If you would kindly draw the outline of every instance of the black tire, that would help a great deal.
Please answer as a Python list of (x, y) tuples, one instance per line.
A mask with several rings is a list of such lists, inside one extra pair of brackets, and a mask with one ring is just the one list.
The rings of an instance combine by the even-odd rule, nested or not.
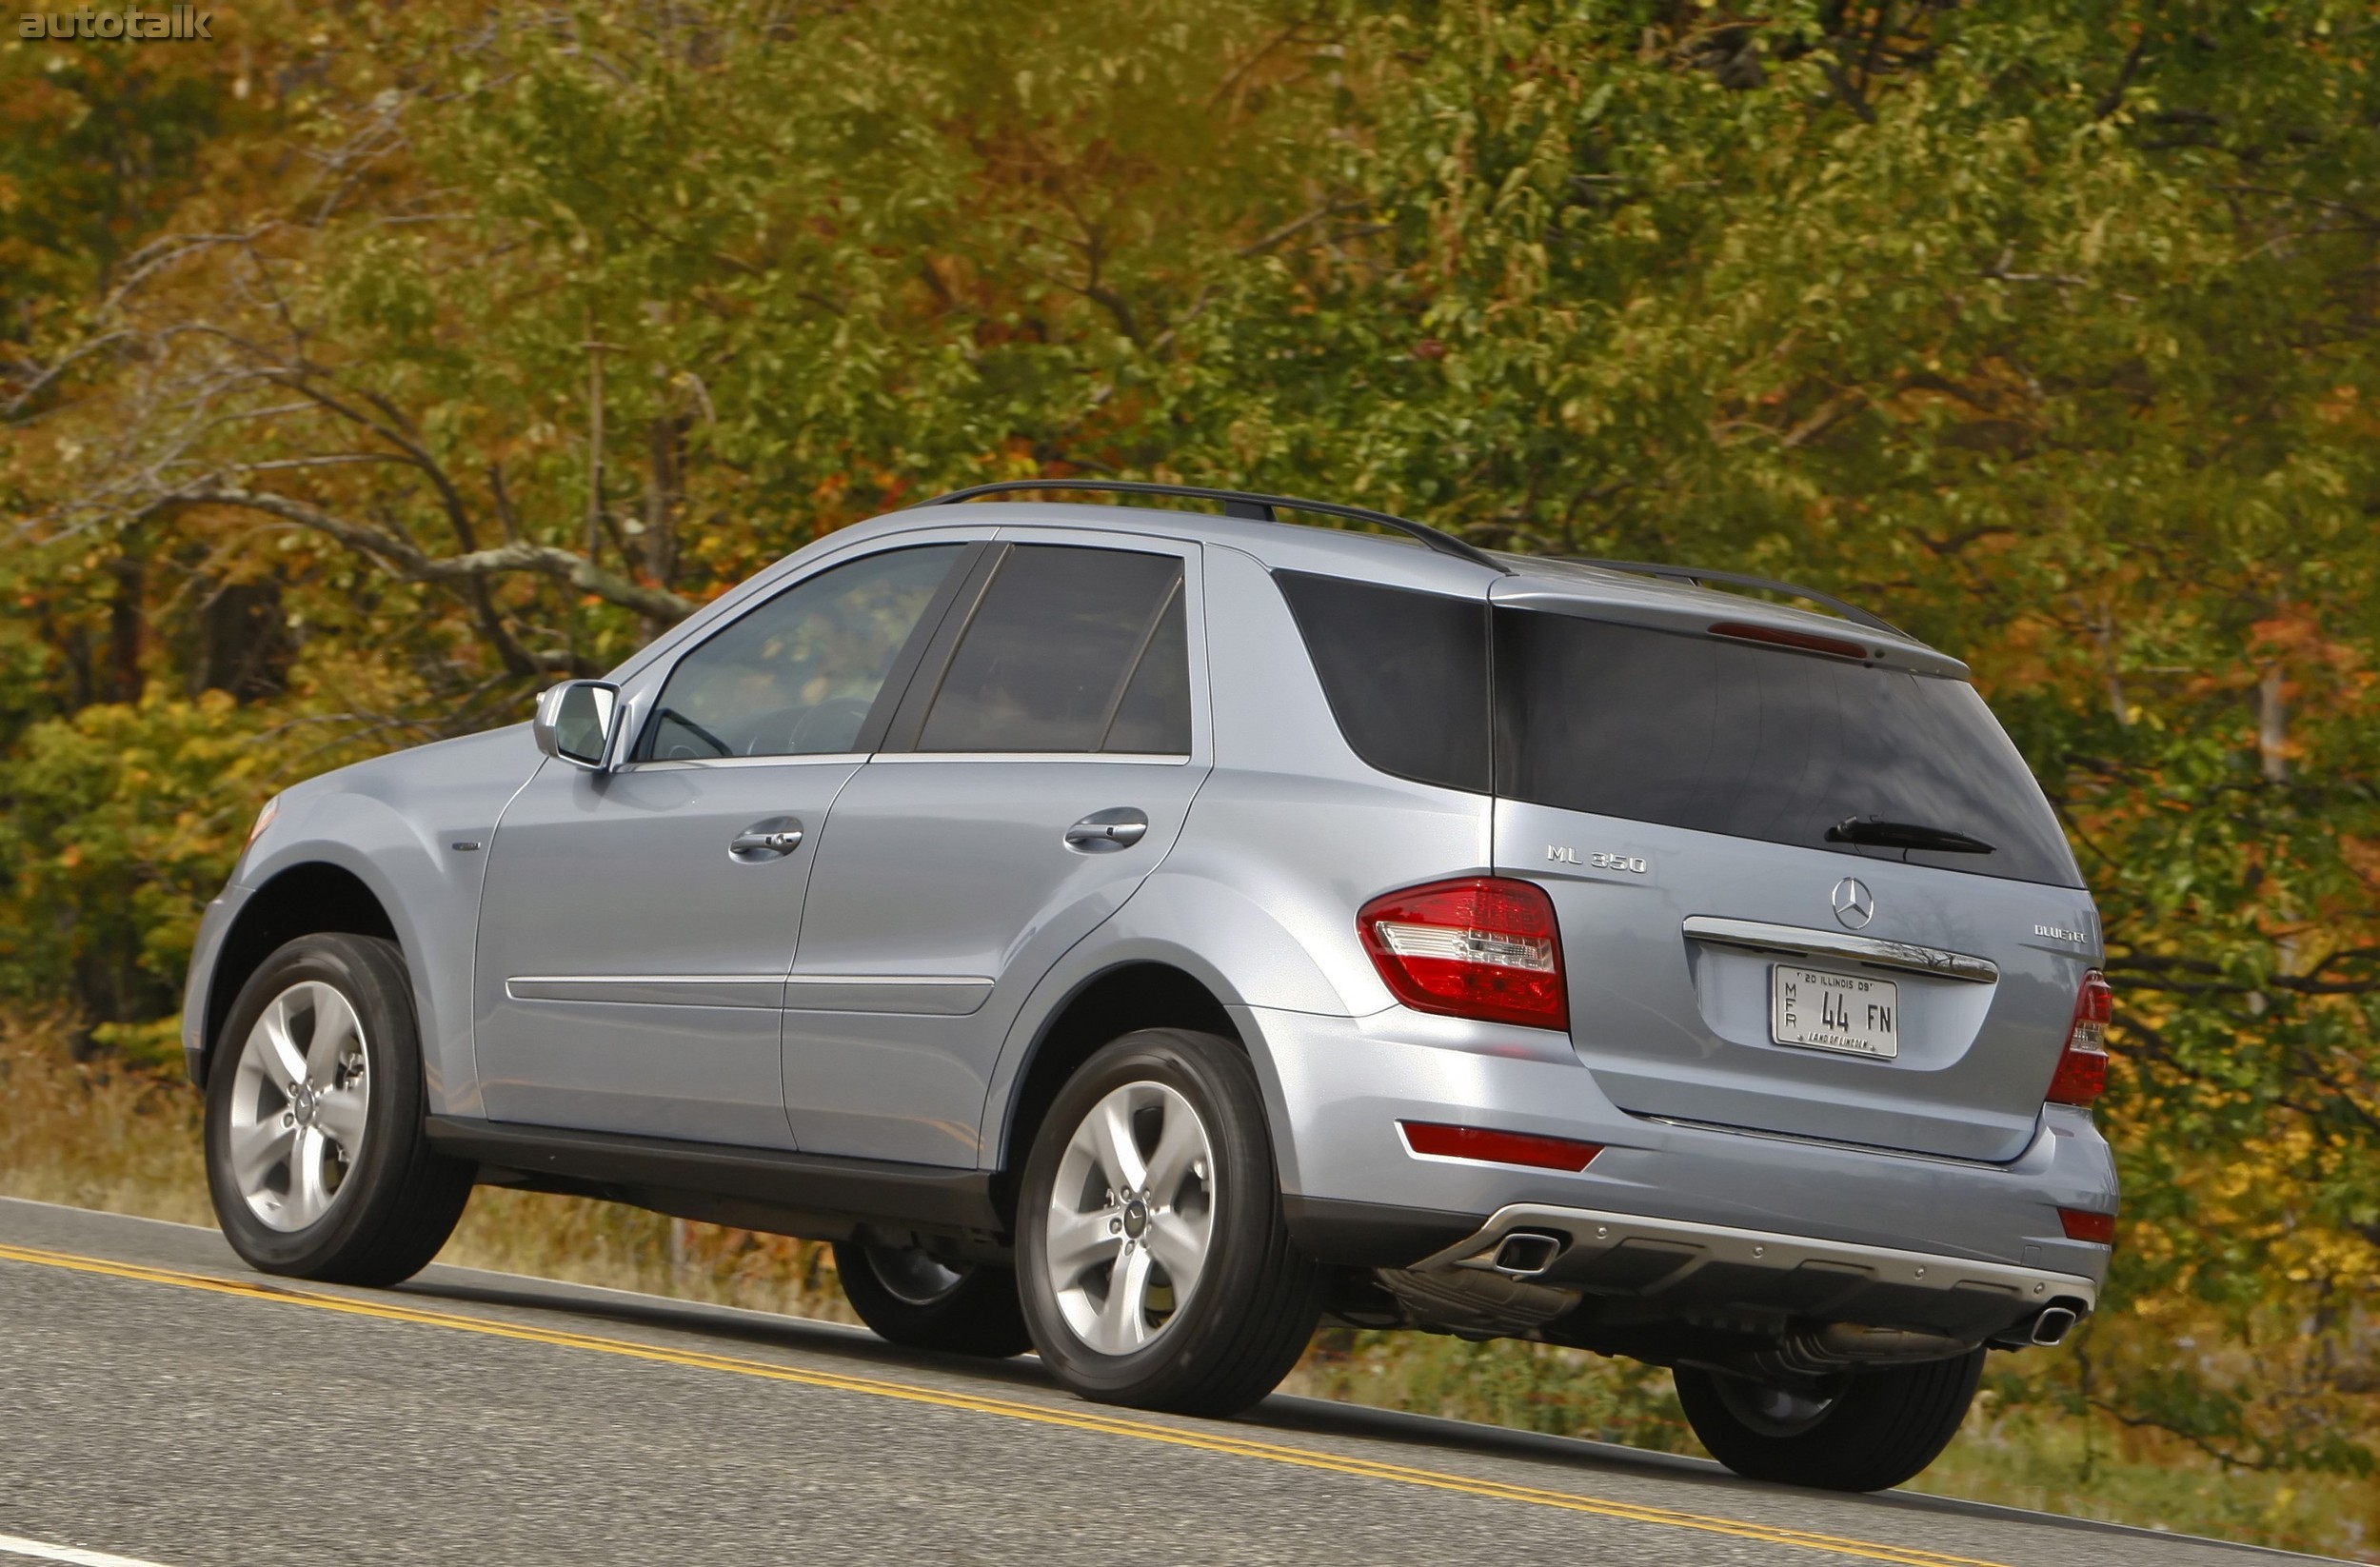
[(834, 1257), (844, 1296), (864, 1323), (885, 1340), (904, 1347), (994, 1359), (1010, 1358), (1034, 1347), (1019, 1304), (1015, 1275), (1008, 1269), (982, 1263), (942, 1262), (915, 1247), (889, 1246), (854, 1239), (834, 1243)]
[(1975, 1392), (1986, 1352), (1979, 1348), (1956, 1359), (1861, 1372), (1840, 1378), (1831, 1400), (1816, 1412), (1781, 1419), (1765, 1416), (1756, 1404), (1778, 1391), (1741, 1378), (1683, 1365), (1673, 1375), (1683, 1412), (1705, 1447), (1732, 1471), (1751, 1478), (1845, 1492), (1870, 1492), (1896, 1486), (1923, 1471), (1956, 1435)]
[[(452, 1233), (472, 1189), (474, 1166), (435, 1153), (425, 1139), (426, 1090), (412, 992), (404, 957), (392, 941), (352, 934), (318, 933), (292, 940), (270, 955), (242, 988), (212, 1052), (207, 1079), (205, 1160), (213, 1205), (224, 1233), (241, 1258), (264, 1273), (379, 1287), (409, 1278), (431, 1260)], [(327, 1159), (321, 1167), (339, 1171), (327, 1203), (309, 1219), (293, 1210), (288, 1227), (268, 1222), (242, 1189), (231, 1148), (236, 1096), (258, 1096), (242, 1109), (261, 1125), (274, 1119), (290, 1127), (299, 1114), (296, 1098), (240, 1067), (262, 1017), (278, 1000), (309, 982), (335, 990), (355, 1015), (365, 1094), (352, 1157)], [(320, 1007), (292, 1013), (309, 1031), (321, 1021)], [(284, 1172), (285, 1183), (296, 1180), (294, 1162)]]
[[(1041, 1358), (1061, 1384), (1091, 1400), (1205, 1416), (1233, 1415), (1265, 1397), (1297, 1362), (1319, 1319), (1322, 1279), (1319, 1269), (1297, 1249), (1287, 1230), (1258, 1080), (1245, 1052), (1231, 1040), (1188, 1030), (1158, 1029), (1131, 1033), (1105, 1046), (1081, 1066), (1056, 1098), (1040, 1130), (1021, 1182), (1018, 1221), (1020, 1299)], [(1069, 1322), (1048, 1266), (1048, 1236), (1057, 1175), (1076, 1130), (1108, 1095), (1136, 1084), (1171, 1089), (1196, 1113), (1212, 1155), (1212, 1181), (1200, 1199), (1209, 1239), (1193, 1285), (1142, 1347), (1123, 1353), (1101, 1353)]]

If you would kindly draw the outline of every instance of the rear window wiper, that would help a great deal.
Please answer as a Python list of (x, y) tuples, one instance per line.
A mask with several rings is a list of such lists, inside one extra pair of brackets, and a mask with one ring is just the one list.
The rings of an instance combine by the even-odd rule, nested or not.
[(1994, 846), (1967, 834), (1925, 824), (1888, 822), (1876, 817), (1852, 816), (1829, 828), (1825, 835), (1826, 841), (1893, 848), (1988, 854), (1994, 852)]

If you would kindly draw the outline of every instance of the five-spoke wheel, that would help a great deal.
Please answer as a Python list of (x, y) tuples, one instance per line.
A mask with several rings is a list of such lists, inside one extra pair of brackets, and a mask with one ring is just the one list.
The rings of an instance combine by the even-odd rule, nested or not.
[(1212, 1240), (1216, 1204), (1214, 1154), (1206, 1130), (1184, 1095), (1161, 1082), (1140, 1080), (1110, 1091), (1078, 1125), (1064, 1151), (1051, 1192), (1042, 1255), (1048, 1286), (1075, 1335), (1098, 1353), (1121, 1356), (1144, 1347), (1168, 1327), (1194, 1295)]
[(863, 1320), (881, 1337), (902, 1346), (998, 1359), (1017, 1355), (1033, 1346), (1020, 1312), (1015, 1276), (1009, 1269), (987, 1262), (966, 1260), (931, 1249), (913, 1236), (897, 1239), (865, 1235), (835, 1243), (836, 1265), (845, 1296)]
[(238, 1047), (228, 1122), (230, 1170), (238, 1193), (257, 1218), (276, 1230), (298, 1231), (319, 1220), (334, 1202), (364, 1144), (370, 1087), (363, 1027), (351, 1002), (328, 982), (309, 979), (290, 985), (270, 1000)]
[(424, 1133), (426, 1101), (411, 988), (401, 952), (387, 940), (340, 933), (298, 937), (265, 959), (235, 1000), (207, 1073), (206, 1160), (211, 1198), (226, 1236), (244, 1259), (264, 1271), (356, 1283), (387, 1283), (410, 1276), (433, 1257), (454, 1227), (471, 1189), (472, 1168), (431, 1150)]
[(1037, 1134), (1019, 1200), (1019, 1273), (1025, 1317), (1043, 1359), (1064, 1384), (1091, 1398), (1194, 1413), (1231, 1413), (1263, 1397), (1294, 1364), (1319, 1314), (1319, 1274), (1288, 1236), (1255, 1069), (1236, 1041), (1169, 1028), (1126, 1035), (1091, 1057), (1056, 1097)]

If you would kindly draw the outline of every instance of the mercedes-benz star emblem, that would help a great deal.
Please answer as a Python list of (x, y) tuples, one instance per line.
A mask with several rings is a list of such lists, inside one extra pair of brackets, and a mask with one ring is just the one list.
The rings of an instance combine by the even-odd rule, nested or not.
[(1846, 877), (1836, 883), (1831, 893), (1831, 904), (1840, 923), (1851, 929), (1865, 928), (1874, 918), (1875, 905), (1874, 896), (1865, 883), (1855, 878)]

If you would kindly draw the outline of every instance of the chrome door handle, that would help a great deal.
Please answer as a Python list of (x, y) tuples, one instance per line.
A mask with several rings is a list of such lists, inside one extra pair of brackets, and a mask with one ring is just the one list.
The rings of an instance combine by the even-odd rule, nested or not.
[(1137, 808), (1118, 807), (1090, 814), (1066, 829), (1062, 839), (1068, 847), (1086, 853), (1114, 852), (1137, 843), (1146, 835), (1149, 823), (1145, 814)]
[(758, 863), (783, 857), (797, 848), (803, 840), (803, 826), (796, 818), (783, 817), (764, 820), (750, 825), (732, 839), (729, 847), (730, 857), (744, 863)]

